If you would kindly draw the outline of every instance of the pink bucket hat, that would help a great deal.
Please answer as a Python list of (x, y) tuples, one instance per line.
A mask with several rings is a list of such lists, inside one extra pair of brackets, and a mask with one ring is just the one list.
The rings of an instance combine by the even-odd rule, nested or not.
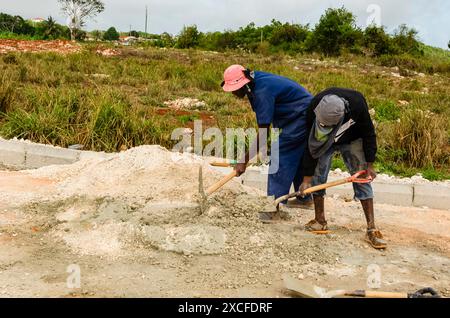
[(248, 83), (250, 83), (250, 79), (249, 79), (245, 76), (244, 71), (246, 70), (243, 66), (239, 65), (232, 65), (225, 70), (224, 75), (224, 80), (222, 83), (223, 90), (227, 92), (232, 92), (238, 90)]

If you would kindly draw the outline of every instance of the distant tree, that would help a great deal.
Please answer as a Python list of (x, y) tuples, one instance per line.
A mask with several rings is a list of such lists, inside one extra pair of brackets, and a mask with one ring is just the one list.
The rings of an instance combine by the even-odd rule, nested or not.
[(371, 54), (375, 56), (379, 56), (385, 54), (389, 54), (393, 53), (393, 49), (391, 37), (386, 33), (384, 27), (377, 27), (376, 25), (372, 25), (367, 27), (364, 31), (363, 44), (369, 50)]
[(229, 49), (236, 48), (235, 32), (229, 31), (220, 32), (216, 31), (217, 32), (210, 32), (203, 34), (201, 38), (199, 43), (199, 47), (205, 50), (222, 51)]
[(165, 32), (161, 34), (160, 39), (163, 48), (164, 47), (174, 47), (176, 43), (172, 35), (166, 32)]
[(115, 41), (119, 40), (120, 36), (116, 29), (113, 27), (111, 27), (104, 33), (103, 38), (104, 40), (109, 41)]
[(177, 39), (176, 46), (179, 48), (191, 48), (197, 46), (199, 43), (200, 37), (201, 35), (196, 25), (191, 25), (193, 26), (185, 26), (179, 35)]
[(84, 41), (85, 40), (87, 36), (87, 32), (83, 30), (79, 29), (75, 29), (73, 34), (75, 38), (75, 40), (82, 41)]
[(448, 47), (450, 50), (450, 40), (448, 43)]
[(131, 31), (130, 31), (129, 35), (134, 37), (139, 38), (139, 33), (137, 31), (133, 30)]
[(98, 41), (102, 39), (103, 33), (103, 32), (99, 30), (95, 30), (91, 32), (91, 35), (95, 41)]
[(294, 52), (300, 50), (303, 45), (303, 42), (307, 39), (308, 35), (311, 31), (309, 29), (309, 25), (304, 26), (297, 24), (293, 24), (287, 23), (283, 24), (279, 23), (275, 24), (273, 20), (272, 24), (274, 27), (269, 40), (270, 43), (277, 51), (280, 50), (288, 52)]
[(311, 49), (318, 51), (327, 55), (338, 55), (342, 48), (352, 48), (362, 36), (362, 32), (356, 27), (354, 14), (343, 7), (336, 9), (327, 9), (324, 15), (322, 15), (319, 22), (314, 29), (313, 35), (309, 44), (312, 45)]
[(88, 19), (92, 19), (100, 13), (104, 11), (105, 7), (103, 2), (99, 0), (58, 0), (61, 6), (63, 12), (68, 18), (69, 23), (69, 27), (71, 34), (71, 39), (75, 40), (76, 36), (75, 31), (83, 27)]
[(49, 15), (48, 19), (40, 23), (36, 26), (36, 32), (41, 38), (46, 39), (54, 39), (58, 38), (63, 37), (64, 34), (62, 26), (58, 25), (54, 19), (50, 16)]
[(413, 28), (408, 28), (404, 23), (398, 27), (394, 34), (393, 41), (396, 51), (397, 49), (397, 54), (407, 53), (412, 55), (419, 56), (424, 54), (421, 48), (421, 44), (418, 39), (418, 31)]
[(236, 38), (237, 46), (245, 50), (253, 52), (258, 48), (258, 46), (261, 42), (261, 37), (268, 36), (267, 32), (265, 35), (263, 30), (257, 27), (254, 22), (250, 22), (247, 26), (239, 28), (239, 29), (236, 33)]
[(1, 13), (0, 14), (0, 32), (9, 32), (18, 34), (29, 35), (34, 35), (35, 31), (35, 28), (21, 17), (19, 16), (12, 16), (7, 14)]

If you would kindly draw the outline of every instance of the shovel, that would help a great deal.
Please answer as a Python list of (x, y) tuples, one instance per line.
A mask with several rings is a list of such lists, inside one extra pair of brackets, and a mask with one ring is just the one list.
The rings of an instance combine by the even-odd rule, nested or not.
[(284, 201), (294, 197), (313, 193), (314, 192), (337, 186), (348, 183), (369, 183), (373, 181), (372, 177), (362, 178), (360, 177), (367, 174), (367, 170), (362, 170), (349, 177), (320, 185), (308, 188), (304, 191), (299, 191), (280, 197), (274, 201), (276, 209), (272, 211), (272, 207), (266, 208), (268, 209), (260, 213), (260, 218), (266, 222), (270, 223), (272, 222), (269, 220), (278, 219), (273, 216), (280, 213), (280, 203)]
[[(237, 176), (237, 172), (233, 168), (233, 171), (214, 184), (209, 187), (206, 191), (204, 190), (203, 181), (203, 176), (202, 167), (200, 164), (199, 171), (199, 188), (200, 200), (199, 204), (200, 208), (200, 213), (203, 214), (207, 207), (207, 200), (208, 196), (209, 196), (218, 190), (227, 183), (235, 177)], [(254, 158), (255, 160), (256, 156), (249, 160), (250, 163)]]
[(278, 207), (280, 203), (293, 197), (309, 194), (322, 190), (333, 187), (348, 183), (369, 183), (373, 181), (372, 177), (361, 178), (362, 175), (366, 175), (368, 173), (366, 169), (362, 171), (360, 171), (349, 177), (324, 184), (308, 188), (304, 192), (300, 191), (283, 196), (275, 200), (275, 205)]
[(424, 288), (413, 293), (399, 292), (368, 291), (366, 290), (338, 290), (326, 291), (319, 287), (311, 285), (305, 282), (302, 282), (284, 274), (283, 279), (285, 288), (297, 296), (303, 298), (323, 298), (346, 297), (382, 298), (442, 298), (433, 288)]

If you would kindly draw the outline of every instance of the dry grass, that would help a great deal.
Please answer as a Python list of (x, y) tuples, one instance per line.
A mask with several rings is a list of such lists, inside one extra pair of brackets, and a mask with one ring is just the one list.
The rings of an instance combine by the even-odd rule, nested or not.
[[(350, 87), (362, 92), (377, 113), (376, 118), (379, 125), (380, 153), (380, 168), (402, 164), (405, 168), (422, 167), (432, 164), (448, 172), (449, 168), (446, 159), (449, 153), (448, 143), (450, 114), (450, 87), (448, 73), (420, 76), (404, 72), (406, 77), (392, 76), (400, 70), (373, 65), (374, 61), (367, 58), (346, 56), (335, 59), (321, 59), (316, 55), (294, 57), (279, 55), (267, 56), (243, 54), (148, 48), (142, 49), (129, 48), (119, 49), (121, 56), (106, 57), (96, 54), (97, 46), (85, 45), (83, 52), (63, 56), (53, 53), (11, 53), (0, 57), (0, 134), (5, 137), (18, 137), (65, 146), (78, 143), (84, 144), (87, 149), (113, 151), (142, 144), (158, 143), (170, 148), (176, 143), (169, 138), (174, 127), (192, 126), (192, 121), (197, 118), (205, 119), (204, 127), (216, 126), (223, 130), (228, 127), (254, 127), (256, 123), (251, 109), (246, 101), (239, 100), (221, 90), (220, 85), (223, 70), (230, 64), (239, 63), (252, 68), (280, 74), (299, 82), (314, 94), (330, 86)], [(163, 102), (185, 97), (196, 98), (206, 102), (206, 107), (181, 112), (167, 108)], [(434, 112), (433, 119), (421, 117), (419, 110)]]
[(450, 156), (448, 152), (449, 138), (447, 131), (449, 127), (447, 119), (441, 116), (432, 113), (428, 111), (416, 110), (407, 110), (397, 121), (383, 124), (379, 129), (380, 135), (381, 146), (390, 151), (392, 158), (395, 162), (407, 162), (413, 167), (419, 168), (422, 167), (432, 167), (450, 163)]

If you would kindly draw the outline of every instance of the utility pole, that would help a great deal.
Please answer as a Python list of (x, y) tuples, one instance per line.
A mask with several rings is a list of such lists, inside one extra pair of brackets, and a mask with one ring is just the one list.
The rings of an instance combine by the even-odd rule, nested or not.
[(146, 5), (145, 16), (145, 37), (147, 37), (147, 33), (148, 17), (148, 8)]

